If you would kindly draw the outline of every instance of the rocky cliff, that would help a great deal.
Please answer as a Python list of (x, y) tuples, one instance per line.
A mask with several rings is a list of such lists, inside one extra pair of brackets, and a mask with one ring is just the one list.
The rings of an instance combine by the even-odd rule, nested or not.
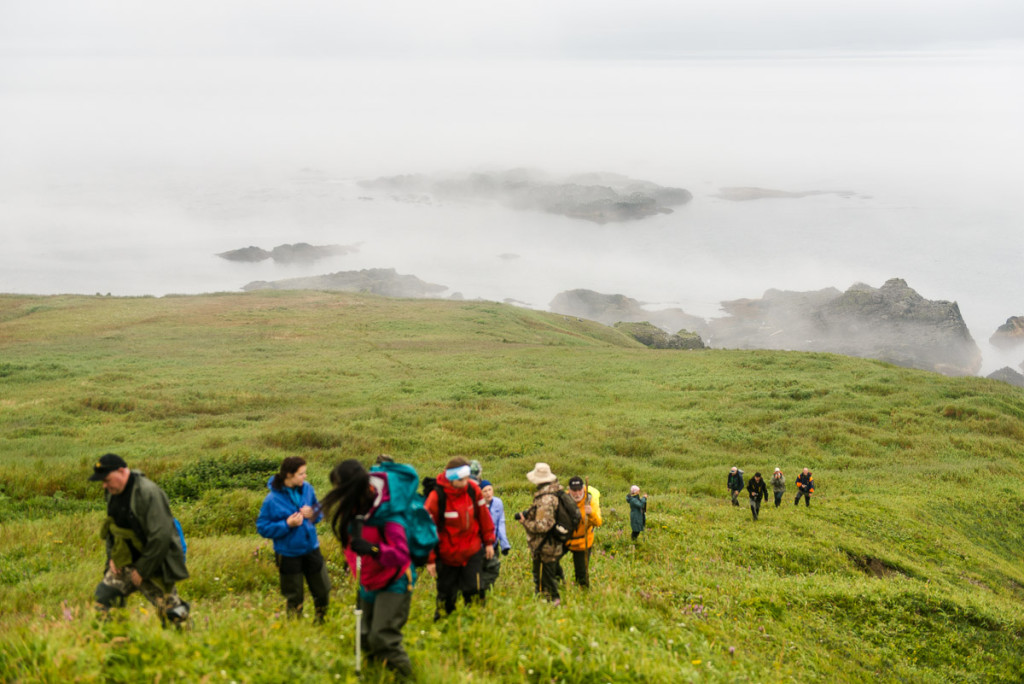
[(1015, 316), (1007, 319), (1006, 323), (999, 327), (989, 340), (994, 346), (1005, 348), (1013, 348), (1024, 344), (1024, 317), (1019, 316)]
[(897, 365), (934, 371), (949, 375), (975, 375), (981, 367), (981, 352), (966, 327), (956, 302), (926, 300), (900, 279), (890, 279), (880, 289), (857, 283), (843, 293), (830, 289), (807, 293), (783, 293), (770, 290), (762, 300), (740, 300), (723, 303), (723, 309), (732, 316), (711, 321), (710, 343), (715, 347), (760, 348), (831, 352), (886, 361)]

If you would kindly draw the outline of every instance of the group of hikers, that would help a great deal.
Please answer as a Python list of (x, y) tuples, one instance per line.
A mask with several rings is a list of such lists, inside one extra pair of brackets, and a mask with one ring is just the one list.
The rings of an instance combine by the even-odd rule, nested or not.
[[(758, 520), (762, 500), (766, 500), (768, 496), (767, 485), (763, 479), (760, 472), (756, 472), (744, 488), (743, 471), (734, 466), (730, 469), (727, 479), (727, 487), (730, 493), (733, 506), (739, 506), (739, 495), (745, 488), (748, 492), (749, 502), (753, 520)], [(808, 468), (804, 468), (796, 480), (797, 492), (793, 505), (798, 505), (802, 497), (805, 501), (805, 505), (809, 507), (811, 496), (814, 491), (813, 475)], [(775, 508), (779, 507), (786, 490), (786, 481), (783, 473), (780, 468), (776, 467), (771, 479)]]
[[(356, 664), (361, 650), (401, 676), (411, 674), (411, 662), (402, 645), (402, 630), (408, 617), (419, 566), (436, 581), (435, 622), (455, 611), (461, 594), (464, 604), (481, 603), (500, 575), (502, 557), (510, 552), (504, 505), (491, 482), (483, 479), (480, 462), (453, 457), (436, 477), (420, 480), (414, 469), (382, 455), (369, 470), (354, 458), (340, 462), (328, 475), (332, 489), (319, 502), (308, 478), (305, 459), (290, 455), (271, 478), (256, 524), (258, 534), (272, 541), (287, 614), (298, 618), (303, 612), (305, 586), (313, 597), (315, 623), (325, 621), (332, 586), (315, 526), (325, 518), (342, 547), (345, 561), (358, 586), (357, 616), (361, 614)], [(101, 482), (106, 493), (107, 515), (100, 534), (107, 547), (106, 572), (95, 592), (98, 610), (104, 614), (138, 590), (157, 608), (161, 621), (179, 626), (189, 620), (190, 605), (178, 596), (176, 583), (187, 578), (185, 538), (162, 489), (115, 454), (105, 454), (95, 463), (90, 480)], [(538, 462), (525, 478), (535, 487), (530, 507), (511, 516), (525, 530), (531, 555), (534, 591), (556, 605), (561, 604), (559, 586), (564, 580), (560, 559), (571, 553), (576, 584), (587, 589), (595, 528), (603, 526), (599, 490), (579, 475), (571, 477), (565, 490), (547, 463)], [(634, 484), (627, 495), (633, 542), (646, 527), (647, 496)], [(766, 490), (758, 472), (747, 485), (755, 521)], [(804, 495), (808, 506), (814, 482), (806, 468), (798, 480), (797, 504)], [(734, 506), (743, 487), (742, 471), (733, 467), (728, 478)], [(773, 478), (778, 506), (785, 488), (780, 469)]]

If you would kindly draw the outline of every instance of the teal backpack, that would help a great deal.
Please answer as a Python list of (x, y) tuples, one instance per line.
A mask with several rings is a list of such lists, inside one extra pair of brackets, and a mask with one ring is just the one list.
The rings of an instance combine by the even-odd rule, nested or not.
[(385, 522), (396, 522), (402, 525), (405, 530), (411, 559), (414, 566), (420, 567), (426, 564), (430, 554), (437, 546), (439, 539), (435, 523), (429, 512), (424, 507), (425, 498), (418, 490), (420, 482), (417, 472), (411, 465), (388, 462), (383, 462), (370, 467), (370, 473), (382, 472), (387, 474), (389, 499), (381, 504), (366, 525), (381, 525)]

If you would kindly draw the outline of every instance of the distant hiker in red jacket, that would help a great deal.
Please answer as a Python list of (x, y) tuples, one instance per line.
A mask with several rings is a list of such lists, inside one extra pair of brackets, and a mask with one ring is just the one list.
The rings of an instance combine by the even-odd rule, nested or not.
[(796, 483), (798, 489), (794, 504), (798, 506), (801, 496), (805, 497), (805, 502), (806, 506), (810, 506), (810, 501), (811, 495), (814, 491), (814, 486), (812, 473), (808, 468), (804, 468), (801, 473), (797, 478)]
[(435, 488), (428, 494), (424, 505), (437, 525), (439, 540), (438, 551), (431, 554), (426, 571), (437, 579), (437, 606), (434, 619), (439, 619), (442, 606), (447, 614), (453, 613), (460, 591), (467, 606), (476, 597), (483, 601), (486, 589), (481, 576), (484, 559), (492, 559), (496, 539), (494, 525), (485, 500), (478, 485), (470, 479), (470, 464), (465, 458), (457, 457), (449, 461), (444, 472), (437, 477)]

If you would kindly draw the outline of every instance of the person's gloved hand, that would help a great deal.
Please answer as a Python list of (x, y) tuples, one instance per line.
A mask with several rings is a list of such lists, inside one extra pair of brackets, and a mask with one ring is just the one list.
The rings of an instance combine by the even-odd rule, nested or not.
[(507, 556), (510, 550), (510, 548), (505, 548), (501, 550), (501, 554), (504, 556)]
[(368, 555), (375, 557), (379, 555), (380, 551), (378, 547), (374, 545), (362, 538), (357, 538), (351, 541), (350, 547), (353, 552), (361, 556)]

